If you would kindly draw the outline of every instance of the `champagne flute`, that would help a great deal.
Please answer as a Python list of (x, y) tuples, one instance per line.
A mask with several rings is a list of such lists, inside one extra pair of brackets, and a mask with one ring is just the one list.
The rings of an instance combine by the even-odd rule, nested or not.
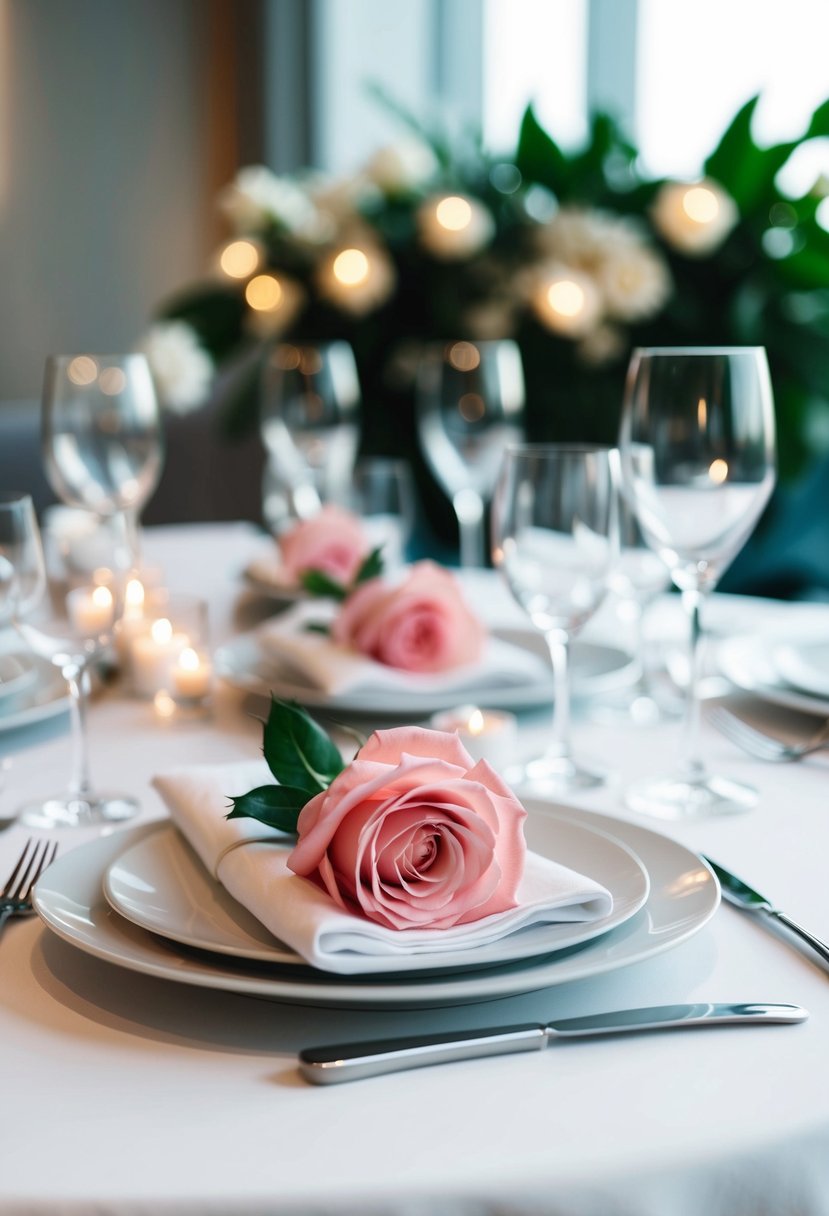
[(68, 505), (85, 508), (102, 517), (122, 517), (116, 531), (126, 539), (125, 552), (117, 557), (120, 568), (137, 566), (140, 546), (138, 521), (140, 512), (157, 486), (163, 463), (163, 445), (160, 413), (149, 365), (143, 353), (122, 355), (65, 355), (49, 357), (46, 363), (42, 407), (42, 447), (47, 475), (58, 497)]
[(266, 362), (260, 426), (267, 462), (263, 482), (263, 515), (272, 532), (277, 532), (292, 520), (316, 515), (324, 501), (346, 503), (357, 449), (360, 386), (352, 347), (344, 340), (324, 343), (279, 343), (272, 349)]
[(610, 575), (618, 555), (618, 451), (594, 446), (526, 445), (509, 448), (505, 455), (494, 498), (492, 514), (494, 561), (512, 594), (547, 641), (553, 666), (554, 706), (551, 741), (544, 755), (529, 762), (516, 779), (537, 784), (554, 793), (593, 787), (605, 780), (602, 774), (573, 760), (570, 743), (570, 672), (569, 655), (571, 639), (599, 607), (608, 590)]
[(690, 622), (691, 652), (681, 759), (677, 773), (642, 780), (630, 787), (625, 798), (630, 809), (666, 818), (677, 818), (748, 809), (757, 799), (753, 788), (709, 773), (699, 756), (700, 679), (702, 655), (702, 617), (705, 598), (748, 538), (770, 496), (775, 482), (775, 432), (772, 390), (764, 348), (755, 347), (641, 348), (632, 355), (627, 379), (620, 437), (624, 490), (650, 547), (662, 558), (681, 594)]
[(461, 567), (485, 566), (485, 501), (492, 495), (505, 446), (522, 438), (524, 399), (524, 381), (520, 352), (514, 341), (500, 340), (475, 342), (459, 341), (428, 345), (422, 355), (417, 377), (417, 422), (424, 456), (436, 479), (451, 499), (459, 526)]
[(124, 599), (118, 584), (74, 588), (67, 595), (68, 618), (52, 618), (46, 605), (47, 580), (41, 538), (31, 499), (27, 496), (0, 499), (0, 616), (8, 616), (33, 652), (57, 665), (68, 684), (73, 741), (73, 768), (67, 791), (23, 807), (18, 817), (30, 826), (42, 828), (86, 826), (129, 818), (138, 812), (138, 803), (128, 795), (95, 792), (90, 779), (86, 716), (92, 666), (112, 642)]

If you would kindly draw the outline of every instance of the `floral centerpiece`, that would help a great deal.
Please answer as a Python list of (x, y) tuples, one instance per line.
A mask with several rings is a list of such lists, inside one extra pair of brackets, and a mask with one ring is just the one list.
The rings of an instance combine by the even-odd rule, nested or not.
[(585, 146), (566, 153), (540, 125), (531, 107), (525, 112), (514, 156), (493, 156), (476, 141), (457, 142), (397, 111), (410, 128), (407, 142), (381, 150), (354, 176), (333, 182), (311, 172), (279, 177), (262, 167), (245, 167), (218, 199), (232, 231), (210, 278), (162, 305), (145, 345), (171, 407), (181, 409), (204, 398), (205, 362), (237, 368), (224, 385), (224, 421), (229, 431), (240, 433), (255, 422), (261, 357), (274, 338), (347, 339), (355, 349), (363, 390), (362, 449), (370, 454), (412, 454), (412, 385), (420, 344), (431, 339), (515, 337), (521, 348), (527, 387), (527, 428), (530, 439), (615, 440), (625, 369), (633, 345), (758, 344), (768, 349), (779, 419), (781, 474), (797, 474), (829, 433), (829, 235), (822, 223), (827, 186), (822, 180), (800, 198), (787, 197), (778, 184), (778, 172), (805, 141), (829, 134), (829, 101), (816, 110), (801, 138), (760, 148), (750, 133), (756, 97), (740, 110), (705, 163), (700, 181), (655, 180), (641, 171), (637, 150), (607, 114), (594, 115)]

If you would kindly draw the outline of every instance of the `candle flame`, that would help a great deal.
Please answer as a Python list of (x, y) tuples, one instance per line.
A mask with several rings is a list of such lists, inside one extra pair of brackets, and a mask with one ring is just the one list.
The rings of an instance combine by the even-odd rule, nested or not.
[(163, 644), (167, 643), (172, 639), (173, 629), (170, 619), (162, 618), (153, 622), (150, 632), (154, 642), (158, 644)]
[(137, 608), (142, 607), (145, 599), (145, 590), (143, 585), (140, 580), (136, 578), (132, 578), (127, 583), (125, 591), (125, 601), (127, 606)]
[(92, 593), (92, 601), (97, 607), (104, 608), (110, 608), (113, 603), (113, 597), (111, 592), (106, 586), (97, 586)]
[(484, 718), (480, 709), (475, 709), (470, 715), (467, 724), (467, 728), (470, 734), (474, 735), (478, 735), (482, 733), (484, 729)]
[(187, 647), (181, 653), (178, 660), (178, 665), (181, 669), (189, 671), (198, 671), (200, 664), (200, 660), (196, 651), (192, 647)]

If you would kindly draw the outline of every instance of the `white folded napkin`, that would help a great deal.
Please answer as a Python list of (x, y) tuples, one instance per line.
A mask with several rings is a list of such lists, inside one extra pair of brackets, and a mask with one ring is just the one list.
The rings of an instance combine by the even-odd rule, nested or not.
[(552, 678), (550, 665), (541, 655), (491, 635), (487, 637), (482, 657), (477, 663), (438, 673), (416, 673), (393, 668), (338, 644), (323, 634), (308, 629), (309, 624), (330, 624), (336, 608), (326, 602), (313, 600), (297, 604), (259, 628), (257, 635), (263, 651), (295, 679), (329, 695), (337, 695), (357, 691), (387, 690), (414, 693), (458, 693), (459, 697), (483, 689), (522, 687), (529, 685), (550, 686)]
[[(294, 875), (285, 865), (294, 839), (251, 819), (226, 820), (230, 798), (273, 780), (263, 760), (231, 764), (188, 767), (156, 776), (153, 783), (169, 809), (172, 819), (196, 852), (206, 869), (280, 940), (318, 969), (344, 974), (399, 972), (446, 965), (446, 953), (473, 951), (488, 947), (487, 964), (540, 955), (555, 946), (553, 926), (562, 922), (599, 920), (611, 913), (613, 897), (601, 884), (529, 851), (517, 907), (475, 922), (440, 930), (393, 930), (343, 910), (311, 881)], [(462, 965), (475, 965), (475, 954), (463, 956)]]

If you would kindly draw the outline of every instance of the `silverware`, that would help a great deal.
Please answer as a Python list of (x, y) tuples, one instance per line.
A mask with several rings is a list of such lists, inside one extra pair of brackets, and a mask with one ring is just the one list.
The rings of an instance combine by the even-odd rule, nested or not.
[(299, 1053), (299, 1068), (305, 1078), (315, 1084), (331, 1084), (429, 1065), (500, 1054), (539, 1050), (560, 1039), (587, 1037), (620, 1033), (703, 1026), (770, 1023), (791, 1024), (805, 1021), (809, 1015), (802, 1007), (786, 1004), (719, 1004), (697, 1003), (628, 1009), (540, 1024), (515, 1025), (475, 1031), (439, 1034), (306, 1049)]
[(26, 843), (0, 895), (0, 932), (11, 917), (31, 914), (33, 910), (31, 898), (31, 893), (35, 883), (54, 859), (58, 848), (57, 841), (51, 842), (45, 839), (37, 843), (30, 838)]
[(774, 907), (769, 900), (742, 880), (703, 854), (703, 860), (712, 868), (720, 883), (723, 897), (729, 902), (742, 909), (777, 921), (785, 926), (810, 946), (823, 961), (829, 963), (829, 946), (796, 922), (784, 912)]
[(801, 744), (790, 744), (751, 725), (719, 705), (709, 710), (706, 717), (727, 738), (755, 758), (773, 762), (785, 762), (794, 761), (829, 746), (829, 720), (820, 729)]

